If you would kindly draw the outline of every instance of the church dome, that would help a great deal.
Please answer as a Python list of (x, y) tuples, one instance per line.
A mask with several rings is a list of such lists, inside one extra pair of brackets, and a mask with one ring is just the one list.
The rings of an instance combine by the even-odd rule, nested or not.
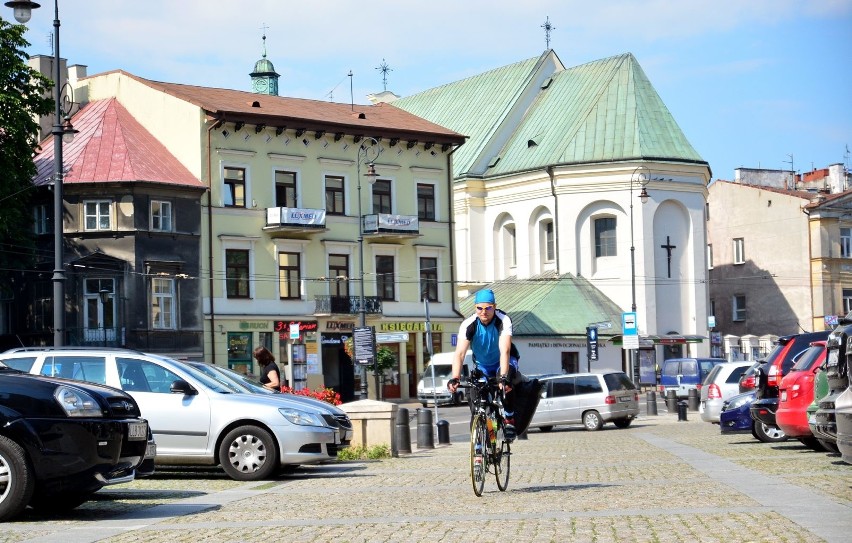
[(256, 62), (253, 71), (250, 75), (252, 76), (272, 74), (279, 75), (275, 71), (273, 63), (264, 57)]

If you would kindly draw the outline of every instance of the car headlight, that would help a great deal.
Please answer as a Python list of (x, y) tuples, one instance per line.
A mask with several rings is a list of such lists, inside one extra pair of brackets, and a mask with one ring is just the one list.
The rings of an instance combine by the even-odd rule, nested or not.
[(319, 415), (304, 411), (292, 408), (279, 408), (279, 412), (292, 424), (310, 426), (325, 426), (324, 421)]
[(63, 385), (55, 389), (54, 396), (59, 404), (69, 417), (103, 417), (102, 411), (96, 400), (89, 394), (81, 390)]
[(729, 403), (725, 409), (727, 411), (737, 409), (754, 400), (751, 396), (745, 396), (741, 398), (735, 399)]

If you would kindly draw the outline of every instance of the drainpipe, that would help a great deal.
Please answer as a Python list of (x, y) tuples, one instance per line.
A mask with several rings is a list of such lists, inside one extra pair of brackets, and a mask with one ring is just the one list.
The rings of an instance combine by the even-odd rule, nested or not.
[[(453, 260), (454, 250), (454, 199), (453, 184), (452, 163), (451, 159), (453, 154), (460, 146), (456, 146), (447, 154), (447, 180), (448, 184), (447, 188), (448, 192), (449, 230), (450, 259), (451, 288), (455, 288), (456, 282), (455, 265)], [(452, 292), (452, 310), (460, 317), (464, 317), (457, 307), (457, 299), (456, 292)]]
[(558, 219), (559, 215), (558, 208), (558, 199), (555, 190), (555, 178), (553, 166), (547, 166), (546, 171), (550, 179), (551, 191), (554, 198), (554, 214), (553, 221), (554, 239), (557, 275), (561, 275), (559, 241), (560, 238), (558, 234)]
[(208, 271), (210, 314), (210, 345), (211, 363), (215, 364), (216, 360), (215, 337), (214, 283), (213, 274), (213, 250), (212, 189), (212, 154), (211, 135), (213, 130), (219, 128), (224, 123), (223, 119), (217, 119), (207, 130), (207, 155), (208, 159), (207, 180), (207, 196), (208, 244)]

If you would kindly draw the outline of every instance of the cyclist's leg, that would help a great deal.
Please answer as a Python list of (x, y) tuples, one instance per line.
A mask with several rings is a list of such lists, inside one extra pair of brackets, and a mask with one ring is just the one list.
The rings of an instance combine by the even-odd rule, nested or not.
[(512, 390), (505, 391), (503, 396), (504, 434), (508, 441), (513, 440), (516, 436), (514, 414), (515, 416), (515, 385), (520, 382), (522, 376), (512, 364), (509, 368), (509, 381), (512, 386)]

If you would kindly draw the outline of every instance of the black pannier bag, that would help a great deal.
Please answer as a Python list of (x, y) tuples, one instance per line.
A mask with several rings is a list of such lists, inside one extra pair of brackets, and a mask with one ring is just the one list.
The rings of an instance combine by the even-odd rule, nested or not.
[(541, 398), (541, 390), (545, 384), (536, 379), (531, 379), (524, 377), (522, 380), (513, 386), (515, 405), (515, 426), (517, 435), (525, 432), (536, 410)]

